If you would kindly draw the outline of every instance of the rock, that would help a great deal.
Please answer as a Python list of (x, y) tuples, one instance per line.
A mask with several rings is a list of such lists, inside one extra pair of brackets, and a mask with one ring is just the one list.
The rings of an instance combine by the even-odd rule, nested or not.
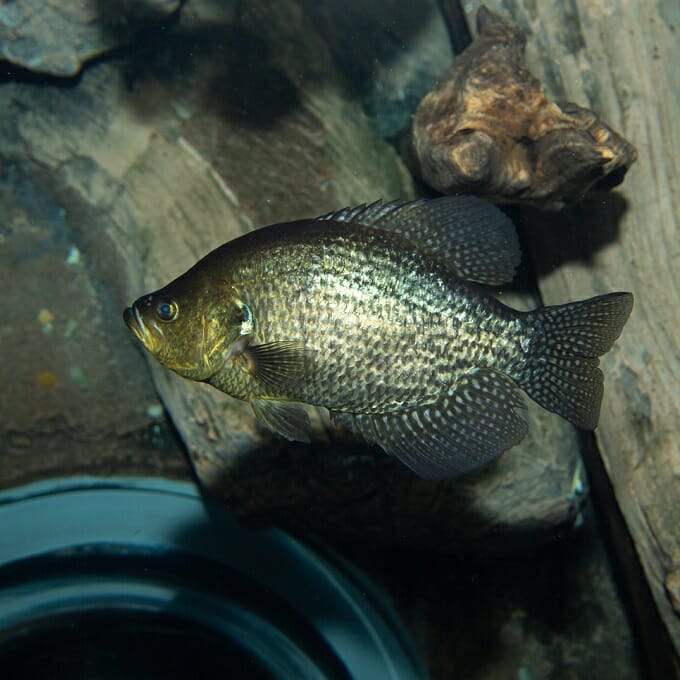
[(105, 3), (98, 0), (61, 0), (57, 3), (38, 0), (14, 0), (0, 4), (0, 55), (9, 62), (34, 72), (62, 77), (74, 76), (80, 71), (84, 62), (128, 43), (136, 25), (145, 22), (165, 19), (179, 8), (181, 0), (143, 0), (136, 2), (129, 0), (114, 0)]
[(502, 202), (530, 203), (551, 209), (559, 209), (567, 203), (577, 201), (590, 191), (608, 189), (619, 184), (637, 156), (634, 147), (607, 125), (592, 111), (572, 103), (558, 105), (547, 98), (538, 79), (531, 75), (524, 63), (525, 36), (521, 29), (482, 6), (477, 15), (477, 35), (473, 43), (455, 59), (454, 65), (433, 91), (422, 100), (414, 117), (413, 140), (423, 181), (442, 193), (474, 193)]

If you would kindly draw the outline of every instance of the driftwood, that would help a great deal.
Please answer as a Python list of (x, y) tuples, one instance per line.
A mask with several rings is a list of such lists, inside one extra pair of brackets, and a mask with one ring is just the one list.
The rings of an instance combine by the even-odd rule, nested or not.
[(677, 161), (680, 151), (680, 54), (676, 2), (628, 2), (609, 9), (602, 3), (539, 3), (519, 1), (514, 3), (488, 2), (497, 10), (510, 8), (510, 18), (528, 31), (527, 65), (543, 82), (550, 96), (578, 101), (594, 109), (634, 141), (640, 158), (621, 189), (611, 195), (601, 195), (556, 217), (533, 212), (524, 215), (529, 227), (528, 241), (539, 276), (539, 287), (546, 303), (585, 297), (608, 290), (632, 290), (636, 296), (635, 311), (616, 349), (602, 361), (607, 385), (596, 441), (657, 606), (676, 649), (676, 672), (680, 672), (680, 577), (680, 365), (677, 336), (680, 325), (680, 251), (677, 244), (680, 215), (677, 187), (680, 180)]
[[(411, 179), (393, 149), (374, 134), (358, 102), (338, 73), (326, 46), (296, 2), (252, 2), (238, 17), (212, 3), (188, 3), (162, 55), (146, 54), (145, 70), (132, 79), (124, 61), (93, 64), (74, 87), (7, 85), (0, 89), (0, 105), (7, 114), (0, 119), (0, 155), (38, 182), (40, 191), (50, 192), (68, 220), (68, 233), (98, 289), (108, 291), (105, 305), (107, 324), (118, 324), (114, 334), (94, 334), (92, 324), (82, 323), (81, 361), (88, 360), (88, 374), (101, 365), (119, 378), (115, 381), (92, 375), (114, 413), (124, 414), (138, 401), (129, 396), (129, 371), (141, 376), (131, 337), (126, 340), (120, 312), (135, 297), (175, 277), (213, 247), (258, 225), (312, 215), (377, 198), (408, 198), (415, 194)], [(451, 550), (472, 539), (476, 546), (519, 532), (538, 533), (575, 521), (586, 494), (575, 433), (567, 423), (533, 405), (529, 407), (530, 433), (526, 440), (491, 466), (469, 477), (445, 483), (422, 482), (382, 452), (341, 436), (318, 417), (320, 440), (313, 446), (287, 444), (258, 427), (249, 407), (207, 387), (185, 381), (153, 363), (152, 370), (160, 396), (188, 450), (197, 474), (207, 489), (225, 499), (234, 513), (252, 523), (302, 528), (332, 537)], [(68, 374), (54, 381), (49, 414), (37, 409), (30, 419), (16, 418), (17, 398), (2, 403), (15, 444), (40, 429), (48, 439), (57, 422), (62, 423), (59, 404), (70, 379)], [(65, 314), (55, 292), (45, 306), (55, 318), (53, 340), (58, 349), (73, 310)], [(44, 338), (38, 322), (26, 348), (27, 380), (33, 380)], [(22, 343), (15, 331), (0, 336), (4, 356), (11, 356)], [(34, 319), (43, 305), (35, 293), (24, 304)], [(80, 427), (73, 414), (64, 426), (68, 433)], [(44, 394), (28, 385), (28, 399)], [(65, 450), (61, 473), (71, 471)], [(18, 462), (22, 452), (7, 444)], [(88, 471), (101, 471), (94, 459)]]
[(531, 203), (553, 210), (582, 198), (588, 191), (608, 189), (619, 184), (636, 157), (634, 147), (601, 120), (593, 111), (569, 102), (558, 105), (547, 98), (539, 80), (528, 71), (524, 63), (525, 34), (520, 28), (482, 6), (477, 14), (477, 36), (471, 45), (455, 59), (453, 66), (420, 104), (413, 120), (413, 140), (421, 174), (427, 184), (444, 193), (475, 193), (503, 202)]

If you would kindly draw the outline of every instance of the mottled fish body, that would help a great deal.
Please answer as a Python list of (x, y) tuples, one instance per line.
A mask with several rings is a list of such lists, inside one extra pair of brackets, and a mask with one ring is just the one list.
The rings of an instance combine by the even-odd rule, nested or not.
[(604, 385), (598, 359), (618, 337), (633, 305), (630, 293), (616, 293), (581, 302), (523, 313), (505, 306), (474, 283), (497, 285), (511, 280), (520, 258), (513, 224), (494, 206), (473, 197), (447, 197), (430, 201), (379, 203), (340, 211), (316, 219), (269, 226), (222, 245), (165, 288), (137, 300), (125, 313), (126, 323), (160, 362), (187, 378), (204, 381), (233, 396), (251, 402), (258, 418), (268, 427), (290, 439), (308, 441), (310, 425), (301, 403), (326, 407), (337, 420), (353, 427), (427, 479), (459, 475), (492, 459), (521, 440), (527, 432), (520, 389), (544, 407), (587, 429), (597, 424)]

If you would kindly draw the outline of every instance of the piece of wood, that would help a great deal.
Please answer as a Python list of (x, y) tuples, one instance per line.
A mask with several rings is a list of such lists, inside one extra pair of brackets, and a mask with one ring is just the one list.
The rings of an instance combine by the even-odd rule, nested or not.
[[(106, 308), (123, 330), (122, 311), (133, 299), (171, 280), (214, 247), (259, 225), (310, 216), (381, 197), (407, 199), (415, 194), (412, 180), (393, 148), (377, 137), (362, 111), (359, 98), (339, 73), (322, 37), (318, 35), (297, 2), (251, 2), (238, 16), (225, 4), (190, 2), (161, 56), (149, 51), (143, 72), (131, 72), (124, 62), (112, 61), (91, 66), (73, 88), (16, 84), (0, 89), (0, 104), (9, 114), (0, 118), (0, 155), (14, 159), (41, 178), (69, 217), (78, 248), (116, 302)], [(452, 550), (464, 544), (504, 543), (517, 549), (517, 536), (541, 537), (576, 520), (586, 495), (575, 434), (566, 422), (530, 403), (530, 432), (525, 441), (494, 464), (469, 477), (441, 483), (424, 482), (388, 456), (330, 428), (323, 413), (316, 413), (318, 441), (312, 446), (285, 443), (258, 426), (249, 406), (206, 386), (184, 380), (152, 361), (151, 366), (158, 391), (188, 450), (199, 479), (209, 491), (225, 499), (233, 513), (252, 524), (273, 525), (321, 533), (324, 537)], [(120, 340), (116, 339), (111, 350), (106, 343), (92, 343), (92, 353), (114, 351)], [(109, 396), (111, 404), (126, 397), (119, 390)]]
[[(520, 1), (486, 3), (519, 24), (528, 33), (527, 64), (553, 98), (573, 100), (596, 111), (636, 145), (639, 157), (623, 185), (610, 195), (601, 195), (558, 215), (528, 214), (528, 239), (540, 278), (539, 285), (546, 304), (551, 304), (613, 290), (632, 290), (636, 296), (635, 309), (620, 341), (602, 363), (606, 377), (605, 398), (595, 437), (661, 616), (678, 652), (680, 648), (680, 612), (679, 603), (680, 541), (680, 361), (677, 336), (680, 325), (680, 204), (678, 158), (680, 154), (680, 13), (676, 2), (600, 2), (540, 3)], [(470, 26), (480, 3), (466, 3)]]
[(545, 208), (558, 209), (571, 202), (578, 201), (590, 191), (609, 189), (619, 184), (637, 156), (634, 147), (590, 110), (570, 102), (556, 103), (547, 98), (539, 80), (528, 71), (524, 62), (525, 34), (519, 27), (483, 6), (476, 16), (477, 37), (455, 60), (453, 65), (419, 105), (413, 120), (413, 139), (419, 170), (425, 182), (442, 193), (475, 193), (496, 201), (538, 205)]

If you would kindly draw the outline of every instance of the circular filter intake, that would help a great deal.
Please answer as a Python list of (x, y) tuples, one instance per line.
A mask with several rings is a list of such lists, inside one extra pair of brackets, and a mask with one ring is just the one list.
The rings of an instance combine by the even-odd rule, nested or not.
[(394, 613), (365, 578), (329, 551), (308, 547), (280, 531), (252, 532), (237, 526), (222, 506), (202, 499), (192, 484), (154, 479), (115, 480), (69, 479), (36, 484), (0, 493), (0, 667), (3, 678), (125, 679), (172, 678), (324, 679), (416, 680), (427, 676)]

